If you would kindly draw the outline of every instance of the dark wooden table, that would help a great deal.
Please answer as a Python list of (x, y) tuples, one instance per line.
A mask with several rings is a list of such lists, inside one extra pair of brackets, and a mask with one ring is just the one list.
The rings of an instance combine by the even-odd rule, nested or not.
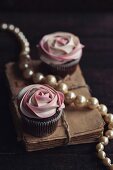
[[(0, 22), (6, 22), (11, 23), (21, 28), (28, 38), (31, 44), (31, 52), (32, 58), (38, 58), (38, 54), (37, 52), (36, 45), (42, 36), (42, 35), (56, 31), (66, 31), (74, 33), (80, 37), (81, 41), (85, 46), (83, 57), (81, 61), (81, 66), (85, 77), (92, 91), (92, 95), (97, 97), (101, 103), (106, 103), (109, 108), (109, 112), (113, 112), (113, 13), (96, 13), (60, 14), (53, 14), (21, 13), (14, 13), (0, 13)], [(106, 169), (97, 158), (95, 151), (95, 144), (88, 144), (72, 146), (65, 147), (61, 147), (53, 149), (29, 153), (26, 153), (21, 143), (18, 143), (16, 139), (16, 135), (12, 120), (11, 114), (9, 106), (9, 99), (10, 101), (7, 85), (5, 78), (4, 70), (4, 66), (7, 62), (14, 61), (18, 61), (19, 46), (15, 38), (10, 33), (0, 32), (0, 137), (0, 170), (66, 170), (104, 170)], [(109, 146), (105, 147), (109, 157), (113, 160), (113, 142), (111, 142)]]

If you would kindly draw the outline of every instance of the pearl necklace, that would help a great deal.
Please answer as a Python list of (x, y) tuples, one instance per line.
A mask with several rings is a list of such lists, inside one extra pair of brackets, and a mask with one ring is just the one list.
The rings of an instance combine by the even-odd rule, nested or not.
[(106, 166), (111, 170), (113, 170), (113, 164), (111, 164), (111, 162), (110, 158), (106, 157), (106, 154), (104, 150), (104, 146), (108, 145), (109, 141), (109, 140), (113, 139), (113, 114), (109, 113), (107, 107), (103, 104), (99, 104), (99, 103), (98, 99), (94, 97), (90, 97), (89, 99), (86, 99), (86, 97), (81, 95), (76, 95), (73, 91), (69, 91), (68, 88), (67, 84), (66, 84), (62, 82), (59, 83), (54, 75), (47, 75), (46, 77), (41, 73), (34, 73), (33, 68), (30, 67), (30, 63), (31, 59), (29, 54), (30, 52), (29, 42), (28, 41), (24, 35), (20, 30), (20, 29), (16, 27), (13, 25), (9, 25), (5, 23), (1, 25), (1, 29), (10, 31), (16, 35), (20, 42), (22, 46), (22, 51), (19, 56), (19, 67), (20, 69), (23, 73), (24, 78), (28, 80), (31, 79), (32, 79), (34, 83), (45, 83), (50, 85), (51, 86), (64, 93), (65, 97), (65, 103), (69, 104), (74, 103), (75, 106), (80, 108), (84, 108), (87, 107), (90, 109), (98, 109), (103, 118), (107, 125), (107, 130), (104, 134), (103, 132), (100, 138), (99, 137), (99, 142), (96, 146), (96, 147), (98, 158), (100, 158), (105, 166)]

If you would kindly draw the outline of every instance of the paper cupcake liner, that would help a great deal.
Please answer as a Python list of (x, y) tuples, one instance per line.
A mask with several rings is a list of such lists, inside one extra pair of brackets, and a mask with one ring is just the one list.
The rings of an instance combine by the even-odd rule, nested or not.
[(54, 65), (52, 64), (50, 65), (44, 62), (43, 62), (47, 69), (47, 71), (48, 69), (50, 73), (54, 73), (53, 72), (56, 74), (60, 74), (61, 76), (65, 76), (67, 74), (72, 74), (76, 69), (77, 64), (79, 63), (80, 59), (76, 59), (78, 60), (74, 60), (70, 62), (60, 65)]
[(47, 118), (43, 119), (32, 119), (22, 114), (21, 116), (22, 120), (22, 126), (24, 131), (36, 137), (42, 137), (47, 136), (51, 134), (55, 131), (59, 120), (62, 114), (62, 111), (59, 112), (58, 110), (55, 115), (51, 117), (46, 119)]

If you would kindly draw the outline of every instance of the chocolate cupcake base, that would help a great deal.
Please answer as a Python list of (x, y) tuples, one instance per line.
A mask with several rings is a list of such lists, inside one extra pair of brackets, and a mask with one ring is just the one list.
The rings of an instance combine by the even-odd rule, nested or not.
[(37, 119), (32, 119), (22, 114), (21, 116), (22, 122), (22, 126), (24, 131), (36, 137), (43, 137), (47, 136), (51, 134), (55, 131), (59, 120), (62, 114), (62, 111), (59, 112), (58, 110), (55, 115), (50, 117), (51, 118)]
[(79, 63), (80, 59), (76, 60), (60, 65), (54, 65), (52, 64), (50, 65), (43, 62), (43, 69), (45, 67), (51, 75), (52, 74), (53, 74), (54, 71), (54, 75), (55, 73), (57, 76), (57, 74), (62, 76), (66, 76), (68, 74), (72, 74), (76, 69), (77, 64)]

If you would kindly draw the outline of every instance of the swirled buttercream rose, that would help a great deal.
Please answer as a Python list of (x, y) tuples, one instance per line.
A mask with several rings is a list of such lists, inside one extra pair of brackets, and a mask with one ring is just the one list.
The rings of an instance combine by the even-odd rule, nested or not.
[(55, 33), (49, 34), (44, 36), (41, 40), (39, 44), (40, 50), (41, 48), (41, 57), (40, 55), (41, 60), (47, 63), (48, 64), (63, 64), (73, 60), (80, 59), (82, 55), (82, 48), (84, 47), (80, 42), (79, 38), (76, 36), (70, 33), (64, 32), (57, 32)]
[(46, 85), (41, 85), (37, 84), (35, 85), (30, 85), (24, 88), (19, 92), (18, 97), (19, 111), (20, 109), (21, 113), (28, 117), (33, 118), (39, 119), (43, 118), (47, 118), (53, 116), (56, 112), (57, 110), (60, 111), (65, 107), (64, 104), (64, 96), (62, 92), (57, 91), (51, 87)]

